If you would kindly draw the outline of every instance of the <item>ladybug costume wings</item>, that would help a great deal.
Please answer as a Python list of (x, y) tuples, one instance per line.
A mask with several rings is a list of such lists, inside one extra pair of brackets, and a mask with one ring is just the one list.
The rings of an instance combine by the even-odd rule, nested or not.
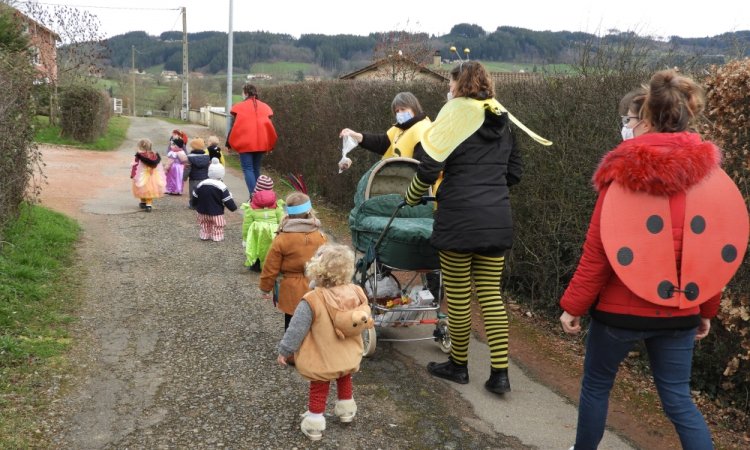
[(681, 263), (678, 271), (672, 234), (672, 219), (670, 211), (669, 197), (629, 190), (616, 181), (610, 185), (602, 206), (601, 219), (601, 238), (608, 260), (623, 283), (638, 296), (652, 303), (684, 309), (699, 305), (720, 292), (737, 270), (743, 259), (747, 247), (749, 227), (748, 211), (743, 197), (730, 177), (721, 168), (716, 168), (700, 182), (686, 191)]

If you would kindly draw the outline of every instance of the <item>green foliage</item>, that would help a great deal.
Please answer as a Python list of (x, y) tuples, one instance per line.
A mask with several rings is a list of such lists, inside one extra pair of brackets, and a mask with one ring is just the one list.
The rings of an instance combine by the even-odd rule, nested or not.
[(81, 230), (76, 223), (62, 215), (43, 208), (23, 204), (21, 215), (4, 230), (5, 237), (0, 248), (0, 448), (40, 448), (38, 430), (44, 417), (38, 412), (49, 399), (45, 392), (52, 379), (54, 369), (59, 363), (59, 356), (69, 347), (70, 341), (65, 327), (73, 320), (71, 314), (76, 305), (70, 301), (75, 283), (66, 276), (74, 254), (73, 247)]
[(3, 137), (0, 141), (0, 210), (0, 240), (2, 240), (2, 228), (6, 222), (16, 216), (20, 203), (25, 199), (33, 199), (38, 193), (38, 186), (29, 183), (40, 162), (40, 155), (33, 144), (33, 132), (31, 124), (34, 116), (33, 83), (35, 73), (25, 52), (10, 52), (0, 48), (0, 130), (3, 130)]
[[(111, 118), (108, 122), (105, 134), (91, 142), (83, 142), (73, 139), (61, 137), (61, 128), (58, 126), (50, 125), (47, 117), (41, 116), (37, 116), (35, 122), (35, 133), (34, 138), (35, 142), (56, 145), (68, 145), (87, 150), (116, 150), (125, 140), (130, 121), (127, 117), (120, 116)], [(182, 120), (177, 122), (184, 123)]]
[(5, 4), (0, 3), (0, 51), (12, 53), (17, 52), (25, 52), (29, 47), (28, 40), (23, 30), (22, 25), (14, 14), (13, 9)]
[(73, 85), (66, 88), (61, 95), (61, 110), (62, 114), (61, 127), (61, 136), (81, 142), (90, 143), (105, 134), (107, 129), (107, 123), (111, 114), (110, 101), (108, 96), (92, 86), (82, 85)]

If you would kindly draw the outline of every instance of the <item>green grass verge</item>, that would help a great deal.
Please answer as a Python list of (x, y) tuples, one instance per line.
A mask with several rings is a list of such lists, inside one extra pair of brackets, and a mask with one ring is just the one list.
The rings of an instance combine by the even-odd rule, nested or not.
[(65, 363), (63, 356), (71, 341), (66, 330), (73, 317), (72, 313), (77, 306), (75, 292), (78, 286), (70, 268), (74, 255), (74, 245), (79, 236), (80, 229), (77, 223), (62, 215), (38, 206), (23, 205), (21, 215), (5, 229), (3, 240), (0, 244), (0, 449), (44, 447), (43, 436), (39, 431), (45, 416), (44, 411), (51, 399), (48, 391)]
[(61, 130), (59, 126), (51, 126), (47, 117), (43, 116), (37, 116), (35, 122), (35, 142), (56, 145), (67, 145), (89, 150), (104, 150), (104, 151), (117, 149), (126, 139), (126, 135), (130, 122), (128, 118), (124, 116), (118, 116), (112, 117), (109, 121), (106, 134), (90, 143), (86, 143), (61, 137)]

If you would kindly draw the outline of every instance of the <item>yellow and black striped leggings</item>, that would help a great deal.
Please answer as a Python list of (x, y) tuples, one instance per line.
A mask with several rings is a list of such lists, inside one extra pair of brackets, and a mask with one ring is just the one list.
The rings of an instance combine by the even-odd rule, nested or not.
[(503, 256), (485, 256), (474, 253), (462, 253), (441, 250), (439, 254), (442, 274), (444, 281), (448, 308), (449, 328), (451, 343), (451, 359), (458, 364), (468, 364), (468, 350), (471, 332), (471, 312), (472, 282), (476, 291), (477, 299), (481, 309), (491, 357), (491, 367), (495, 369), (508, 368), (509, 320), (500, 292), (500, 282), (505, 263)]

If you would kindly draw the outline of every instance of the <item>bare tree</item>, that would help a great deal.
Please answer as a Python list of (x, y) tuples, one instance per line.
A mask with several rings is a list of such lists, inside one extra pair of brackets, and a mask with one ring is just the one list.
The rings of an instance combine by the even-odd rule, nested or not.
[(373, 53), (376, 60), (385, 60), (391, 77), (395, 81), (413, 81), (416, 77), (430, 62), (435, 50), (430, 46), (429, 37), (426, 33), (413, 33), (405, 31), (392, 31), (385, 33), (380, 33), (378, 42)]

